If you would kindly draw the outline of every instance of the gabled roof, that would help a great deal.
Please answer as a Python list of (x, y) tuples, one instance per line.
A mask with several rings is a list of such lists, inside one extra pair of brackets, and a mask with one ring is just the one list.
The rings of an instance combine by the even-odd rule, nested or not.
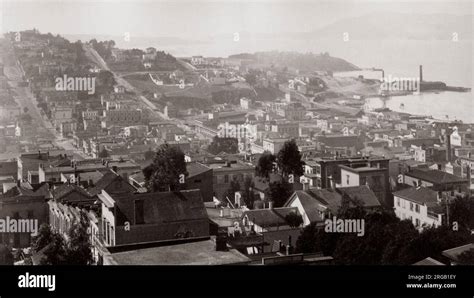
[(470, 243), (465, 245), (449, 249), (443, 251), (442, 254), (452, 260), (457, 261), (458, 257), (463, 253), (467, 251), (472, 250), (474, 249), (474, 243)]
[(262, 227), (283, 226), (288, 224), (285, 219), (288, 214), (293, 213), (299, 214), (297, 207), (280, 207), (282, 208), (260, 209), (249, 210), (244, 212), (243, 216), (247, 218), (254, 223)]
[(462, 178), (456, 176), (443, 171), (437, 170), (428, 170), (414, 169), (409, 172), (405, 173), (406, 176), (408, 176), (416, 178), (436, 184), (447, 183), (466, 182), (466, 180)]
[(446, 265), (430, 257), (428, 257), (424, 259), (413, 264), (414, 265), (423, 265), (421, 266), (430, 265)]
[(94, 187), (88, 189), (88, 192), (93, 196), (98, 194), (102, 192), (103, 189), (107, 189), (110, 186), (116, 181), (120, 181), (129, 185), (130, 185), (130, 192), (134, 191), (135, 189), (121, 176), (110, 170), (101, 178), (95, 183)]
[(200, 163), (196, 162), (188, 162), (190, 163), (186, 163), (186, 169), (188, 173), (188, 178), (199, 175), (208, 171), (212, 169)]
[(77, 193), (84, 197), (85, 199), (90, 198), (91, 198), (91, 195), (84, 189), (74, 184), (62, 184), (53, 190), (52, 194), (54, 199), (58, 201), (67, 200), (68, 196), (72, 193)]
[(334, 213), (336, 213), (339, 208), (341, 205), (342, 197), (338, 192), (331, 189), (309, 189), (308, 192), (310, 194)]
[(413, 187), (409, 187), (404, 189), (403, 189), (393, 193), (393, 195), (398, 197), (412, 201), (417, 203), (423, 205), (430, 203), (436, 203), (437, 201), (437, 192), (431, 189), (423, 187), (419, 187), (417, 188)]
[(337, 189), (342, 195), (346, 194), (352, 199), (357, 199), (363, 202), (364, 206), (364, 207), (368, 208), (373, 207), (378, 207), (382, 205), (380, 203), (373, 191), (366, 185), (359, 185), (361, 186), (342, 187)]

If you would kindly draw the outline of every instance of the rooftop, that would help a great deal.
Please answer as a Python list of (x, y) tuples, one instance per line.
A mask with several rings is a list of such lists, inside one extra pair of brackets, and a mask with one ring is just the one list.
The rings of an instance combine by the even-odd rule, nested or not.
[(134, 265), (138, 264), (145, 265), (215, 265), (238, 264), (247, 263), (251, 260), (233, 248), (226, 251), (216, 251), (214, 240), (203, 240), (201, 241), (191, 242), (157, 247), (147, 248), (115, 253), (111, 255), (113, 262), (118, 265)]
[(422, 169), (413, 169), (409, 172), (405, 173), (406, 176), (417, 178), (426, 181), (436, 184), (449, 183), (458, 183), (467, 182), (467, 180), (461, 178), (443, 171), (438, 170)]
[(437, 202), (438, 198), (437, 192), (428, 188), (422, 187), (414, 188), (416, 187), (410, 187), (393, 193), (394, 196), (400, 197), (423, 205), (423, 204)]

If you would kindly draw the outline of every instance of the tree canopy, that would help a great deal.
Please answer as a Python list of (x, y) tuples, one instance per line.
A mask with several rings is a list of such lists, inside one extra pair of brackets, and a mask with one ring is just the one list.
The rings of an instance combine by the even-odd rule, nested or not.
[(263, 178), (269, 178), (270, 173), (272, 173), (274, 168), (274, 163), (276, 159), (276, 157), (272, 154), (270, 152), (266, 151), (260, 157), (258, 161), (258, 163), (255, 169), (256, 175)]
[(287, 176), (291, 174), (298, 176), (304, 175), (303, 168), (304, 162), (301, 160), (302, 158), (301, 154), (295, 141), (291, 140), (284, 143), (283, 147), (281, 149), (278, 153), (277, 158), (277, 163), (280, 171), (283, 176)]
[(185, 161), (184, 154), (179, 147), (170, 146), (167, 144), (162, 144), (157, 150), (153, 163), (143, 169), (143, 173), (145, 177), (145, 181), (147, 189), (154, 192), (159, 191), (164, 191), (177, 190), (182, 183), (184, 178), (188, 175)]

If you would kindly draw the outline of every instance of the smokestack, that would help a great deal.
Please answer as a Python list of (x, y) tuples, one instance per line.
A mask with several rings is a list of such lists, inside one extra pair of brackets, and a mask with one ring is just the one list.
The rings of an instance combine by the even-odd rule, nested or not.
[(423, 70), (422, 65), (419, 65), (419, 79), (421, 83), (423, 80)]
[(451, 132), (449, 129), (446, 134), (446, 158), (449, 163), (451, 160), (451, 142), (450, 135), (451, 137)]

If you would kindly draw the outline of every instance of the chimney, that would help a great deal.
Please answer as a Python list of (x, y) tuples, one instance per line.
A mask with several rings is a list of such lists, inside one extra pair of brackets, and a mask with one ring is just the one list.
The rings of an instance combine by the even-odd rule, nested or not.
[(420, 84), (423, 80), (423, 69), (422, 65), (419, 65), (419, 76)]
[(451, 160), (451, 140), (450, 135), (451, 137), (451, 131), (447, 131), (446, 134), (446, 158), (449, 163)]
[(216, 251), (227, 251), (227, 240), (225, 235), (217, 235), (216, 238)]

